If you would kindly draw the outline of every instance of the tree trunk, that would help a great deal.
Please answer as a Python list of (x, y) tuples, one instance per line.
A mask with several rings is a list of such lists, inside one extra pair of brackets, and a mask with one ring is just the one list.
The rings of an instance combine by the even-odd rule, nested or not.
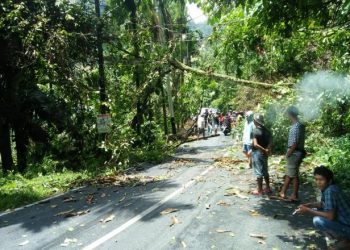
[[(127, 8), (130, 12), (131, 24), (133, 36), (133, 45), (134, 49), (133, 54), (135, 55), (136, 59), (137, 60), (140, 58), (140, 49), (137, 28), (138, 30), (137, 11), (137, 6), (134, 0), (125, 0), (125, 4)], [(137, 134), (140, 135), (141, 133), (141, 127), (143, 120), (142, 107), (141, 109), (142, 104), (139, 95), (137, 98), (136, 111), (136, 115), (133, 120), (132, 125)], [(139, 62), (137, 61), (134, 70), (133, 77), (137, 91), (140, 88), (141, 84), (141, 68)]]
[[(263, 82), (253, 81), (242, 79), (237, 78), (232, 76), (215, 73), (210, 71), (206, 71), (190, 67), (185, 64), (182, 63), (175, 59), (170, 59), (169, 57), (169, 63), (175, 67), (175, 68), (193, 73), (197, 75), (203, 76), (215, 79), (221, 81), (229, 81), (233, 82), (237, 84), (245, 85), (249, 85), (266, 88), (273, 88), (279, 85), (275, 84), (272, 84)], [(285, 83), (284, 84), (280, 84), (280, 85), (285, 86), (290, 86), (294, 84)]]
[(100, 104), (100, 110), (101, 114), (106, 114), (108, 111), (108, 107), (106, 104), (107, 99), (106, 88), (105, 80), (104, 61), (103, 49), (102, 40), (102, 28), (100, 8), (100, 2), (99, 0), (95, 0), (95, 8), (96, 14), (98, 21), (96, 29), (97, 42), (98, 60), (99, 76), (99, 80)]
[(15, 129), (15, 140), (16, 144), (17, 160), (17, 168), (20, 173), (24, 173), (27, 167), (27, 158), (28, 148), (27, 150), (28, 142), (28, 138), (23, 127), (19, 126), (16, 126)]
[(10, 128), (8, 123), (5, 121), (0, 122), (0, 152), (1, 156), (2, 170), (5, 175), (8, 171), (13, 169), (13, 162), (11, 146), (10, 132)]
[(164, 89), (162, 86), (161, 91), (162, 98), (162, 103), (163, 119), (164, 131), (165, 135), (168, 135), (168, 129), (167, 118), (166, 103), (166, 99), (164, 91)]
[(168, 76), (166, 76), (166, 87), (168, 99), (169, 108), (170, 118), (172, 133), (174, 135), (176, 135), (176, 126), (175, 121), (174, 108), (172, 96), (172, 88), (170, 82), (170, 77)]

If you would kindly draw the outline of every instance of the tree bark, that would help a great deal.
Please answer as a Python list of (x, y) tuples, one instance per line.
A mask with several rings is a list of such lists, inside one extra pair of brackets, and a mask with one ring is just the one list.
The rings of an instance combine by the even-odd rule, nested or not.
[(27, 136), (24, 128), (20, 126), (16, 126), (15, 129), (15, 140), (16, 144), (17, 160), (17, 168), (20, 173), (24, 173), (27, 167), (27, 158), (28, 148), (27, 150), (28, 142), (28, 138)]
[[(136, 59), (137, 60), (139, 60), (140, 56), (140, 49), (137, 28), (138, 28), (137, 13), (137, 6), (134, 0), (125, 0), (125, 4), (130, 13), (131, 24), (133, 36), (133, 54), (135, 55)], [(132, 125), (137, 134), (140, 135), (141, 133), (141, 127), (143, 120), (142, 107), (141, 109), (142, 104), (139, 96), (137, 97), (136, 110), (136, 115), (133, 120)], [(137, 61), (134, 70), (133, 76), (135, 84), (137, 90), (140, 88), (141, 84), (141, 70), (139, 62), (140, 61)]]
[(106, 88), (105, 80), (104, 61), (103, 49), (102, 40), (102, 26), (101, 19), (100, 6), (100, 2), (99, 0), (95, 0), (95, 10), (98, 21), (96, 29), (96, 36), (97, 40), (96, 41), (97, 45), (98, 59), (99, 76), (99, 80), (100, 104), (100, 110), (101, 114), (105, 114), (108, 112), (108, 108), (106, 104), (107, 99)]
[[(190, 67), (178, 61), (179, 60), (169, 58), (168, 60), (171, 65), (178, 69), (196, 74), (197, 75), (208, 77), (221, 81), (224, 80), (233, 82), (237, 84), (245, 85), (249, 85), (266, 88), (273, 88), (277, 85), (257, 81), (253, 81), (236, 78), (232, 76), (215, 73), (210, 71), (206, 71)], [(283, 84), (287, 86), (292, 84)]]
[(10, 132), (10, 128), (8, 123), (5, 121), (0, 121), (0, 151), (2, 167), (2, 170), (4, 174), (13, 169), (13, 162), (11, 146)]

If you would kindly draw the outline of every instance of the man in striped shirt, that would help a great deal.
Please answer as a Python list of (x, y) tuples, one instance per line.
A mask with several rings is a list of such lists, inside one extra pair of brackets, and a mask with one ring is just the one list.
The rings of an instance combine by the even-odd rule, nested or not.
[(286, 198), (286, 193), (288, 189), (291, 182), (293, 182), (293, 193), (289, 199), (291, 201), (298, 201), (299, 197), (298, 198), (299, 186), (299, 168), (305, 155), (305, 148), (304, 150), (305, 142), (305, 126), (300, 122), (298, 117), (299, 113), (296, 107), (292, 106), (287, 109), (287, 114), (292, 124), (289, 133), (287, 154), (286, 155), (287, 162), (286, 171), (285, 181), (280, 194), (280, 198)]

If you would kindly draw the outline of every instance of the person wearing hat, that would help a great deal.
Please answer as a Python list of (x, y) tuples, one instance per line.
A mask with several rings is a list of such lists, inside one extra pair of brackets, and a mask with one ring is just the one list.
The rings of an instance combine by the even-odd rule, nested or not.
[(243, 136), (242, 138), (243, 142), (243, 152), (246, 156), (248, 159), (249, 164), (249, 168), (252, 168), (251, 154), (252, 152), (252, 138), (254, 126), (254, 121), (253, 123), (254, 118), (254, 114), (253, 111), (248, 111), (246, 114), (246, 119), (244, 127)]
[[(270, 183), (268, 169), (268, 156), (271, 150), (272, 142), (272, 136), (270, 132), (264, 125), (264, 117), (260, 114), (255, 114), (254, 119), (255, 128), (253, 131), (253, 141), (252, 158), (252, 162), (254, 173), (257, 178), (257, 190), (253, 191), (252, 194), (257, 195), (268, 194), (272, 192), (270, 187)], [(266, 184), (266, 189), (263, 191), (263, 178)]]
[(287, 160), (286, 173), (284, 184), (280, 193), (280, 197), (284, 199), (286, 198), (286, 193), (288, 189), (291, 182), (293, 182), (293, 194), (289, 198), (290, 201), (297, 202), (299, 199), (298, 192), (299, 194), (299, 168), (305, 155), (305, 126), (300, 122), (298, 117), (299, 113), (297, 107), (292, 106), (287, 109), (287, 115), (292, 125), (289, 131), (288, 144), (288, 149), (286, 155)]

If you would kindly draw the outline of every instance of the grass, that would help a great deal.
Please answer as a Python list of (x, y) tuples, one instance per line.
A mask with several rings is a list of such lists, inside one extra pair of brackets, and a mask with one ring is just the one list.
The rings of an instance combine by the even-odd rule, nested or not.
[(61, 173), (54, 173), (47, 175), (43, 176), (39, 176), (31, 178), (26, 178), (19, 174), (11, 175), (4, 177), (0, 177), (0, 211), (4, 211), (8, 209), (11, 209), (38, 201), (56, 194), (64, 192), (73, 187), (72, 184), (78, 180), (82, 180), (89, 179), (89, 176), (87, 172), (77, 172), (65, 171)]

